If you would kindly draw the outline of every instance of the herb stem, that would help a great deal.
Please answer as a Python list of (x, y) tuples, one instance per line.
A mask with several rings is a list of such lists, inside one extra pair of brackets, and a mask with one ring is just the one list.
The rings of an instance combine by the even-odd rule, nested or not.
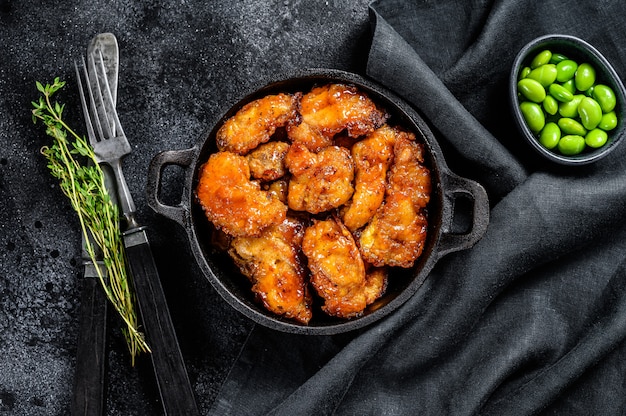
[[(63, 119), (64, 106), (51, 100), (52, 96), (66, 84), (56, 77), (54, 82), (45, 86), (39, 82), (35, 84), (42, 95), (37, 102), (32, 102), (33, 107), (32, 114), (33, 121), (41, 120), (46, 127), (46, 134), (53, 138), (52, 145), (42, 147), (41, 152), (47, 159), (51, 174), (59, 180), (62, 191), (69, 198), (72, 208), (76, 211), (85, 243), (85, 248), (97, 272), (101, 285), (114, 308), (124, 323), (122, 331), (125, 337), (133, 366), (137, 355), (142, 352), (151, 352), (143, 334), (138, 328), (138, 319), (136, 311), (136, 300), (129, 277), (127, 262), (120, 230), (119, 210), (112, 201), (106, 187), (104, 174), (97, 161), (94, 151), (85, 138), (78, 135)], [(100, 266), (97, 250), (101, 253), (104, 267)], [(81, 164), (77, 157), (85, 158), (87, 163)], [(70, 134), (72, 141), (67, 140)]]

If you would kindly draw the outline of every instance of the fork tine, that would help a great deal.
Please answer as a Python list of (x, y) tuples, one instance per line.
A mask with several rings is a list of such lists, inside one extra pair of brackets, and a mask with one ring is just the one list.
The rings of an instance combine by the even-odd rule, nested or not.
[(114, 129), (112, 126), (113, 121), (108, 117), (111, 111), (107, 106), (103, 93), (103, 83), (106, 82), (106, 73), (102, 74), (96, 64), (94, 55), (93, 53), (88, 56), (88, 71), (92, 76), (88, 78), (88, 83), (94, 93), (94, 101), (93, 105), (94, 111), (104, 133), (102, 138), (112, 138), (114, 135)]
[(105, 114), (105, 118), (113, 125), (113, 129), (110, 129), (108, 138), (116, 137), (125, 137), (120, 121), (118, 117), (107, 76), (104, 64), (104, 59), (102, 55), (102, 51), (98, 49), (98, 64), (92, 54), (91, 58), (91, 62), (96, 75), (96, 79), (99, 85), (98, 92), (99, 99), (101, 99), (102, 107)]
[[(81, 103), (82, 108), (86, 126), (87, 128), (88, 138), (93, 147), (97, 140), (89, 112), (89, 108), (87, 105), (86, 99), (83, 87), (83, 83), (79, 68), (77, 63), (75, 60), (74, 64)], [(85, 69), (83, 64), (84, 71)], [(84, 58), (83, 63), (84, 65)]]
[[(108, 122), (102, 123), (101, 114), (107, 120), (106, 112), (103, 106), (103, 101), (101, 97), (97, 97), (98, 101), (96, 103), (96, 97), (93, 90), (94, 90), (89, 76), (87, 64), (83, 56), (82, 58), (85, 80), (89, 95), (91, 112), (94, 119), (94, 123), (98, 132), (97, 141), (101, 141), (111, 136), (111, 134)], [(97, 84), (95, 89), (99, 95), (100, 93), (100, 88)]]
[[(84, 57), (82, 59), (82, 64), (84, 80), (88, 95), (89, 101), (89, 106), (84, 107), (84, 112), (91, 115), (89, 119), (93, 133), (90, 137), (90, 141), (93, 146), (107, 137), (103, 131), (98, 111), (98, 107), (95, 100), (92, 87), (90, 83), (86, 65)], [(82, 80), (80, 84), (82, 89)], [(83, 92), (83, 97), (85, 96)]]

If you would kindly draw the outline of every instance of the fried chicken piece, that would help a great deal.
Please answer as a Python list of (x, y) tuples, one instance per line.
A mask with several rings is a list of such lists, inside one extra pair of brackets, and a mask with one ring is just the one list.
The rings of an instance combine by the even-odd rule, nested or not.
[(259, 146), (247, 155), (251, 173), (253, 178), (265, 181), (272, 181), (280, 178), (284, 176), (286, 172), (284, 165), (284, 158), (289, 148), (289, 143), (276, 141), (263, 144)]
[(268, 311), (305, 324), (312, 318), (311, 299), (306, 279), (307, 272), (302, 261), (300, 248), (304, 232), (304, 225), (298, 220), (287, 217), (281, 224), (272, 226), (264, 230), (260, 237), (238, 237), (233, 239), (229, 253), (244, 275), (248, 277), (252, 284), (252, 290), (256, 297)]
[(281, 223), (285, 219), (287, 206), (270, 193), (261, 190), (258, 182), (250, 180), (250, 172), (247, 159), (243, 157), (230, 152), (219, 152), (211, 155), (207, 162), (200, 169), (199, 181), (196, 190), (196, 195), (207, 217), (216, 227), (233, 236), (257, 236), (268, 226)]
[(288, 194), (288, 208), (299, 211), (307, 211), (314, 214), (327, 211), (340, 206), (348, 201), (354, 192), (352, 182), (354, 178), (354, 168), (351, 156), (347, 149), (336, 146), (326, 147), (318, 153), (311, 152), (301, 143), (297, 142), (292, 144), (285, 158), (285, 165), (292, 175), (289, 185)]
[(287, 195), (288, 191), (289, 181), (284, 178), (277, 180), (265, 185), (267, 191), (278, 199), (285, 204), (287, 204)]
[(268, 95), (244, 105), (235, 115), (231, 117), (221, 126), (216, 135), (216, 142), (219, 150), (228, 151), (242, 155), (246, 154), (260, 144), (268, 141), (278, 128), (291, 124), (297, 124), (300, 120), (298, 111), (301, 93), (293, 94), (280, 93), (275, 95)]
[(324, 301), (322, 310), (332, 316), (343, 318), (350, 318), (360, 315), (368, 305), (381, 296), (386, 286), (386, 273), (381, 269), (375, 269), (373, 273), (366, 274), (366, 268), (355, 241), (349, 230), (336, 217), (325, 220), (317, 221), (305, 230), (302, 249), (308, 260), (308, 265), (311, 272), (311, 284)]
[(287, 126), (288, 135), (292, 142), (298, 141), (305, 144), (309, 150), (316, 152), (332, 144), (334, 135), (345, 129), (350, 137), (356, 137), (368, 134), (383, 124), (388, 119), (388, 114), (378, 109), (374, 102), (365, 94), (352, 86), (341, 84), (329, 84), (320, 87), (316, 87), (302, 97), (300, 104), (301, 123)]
[(407, 134), (385, 124), (362, 140), (353, 145), (351, 152), (355, 167), (355, 191), (347, 207), (343, 212), (343, 223), (352, 231), (362, 227), (372, 218), (384, 199), (387, 174), (392, 161), (394, 144), (398, 135)]
[(423, 146), (405, 137), (397, 139), (394, 149), (394, 161), (390, 171), (384, 201), (368, 225), (363, 229), (358, 238), (360, 250), (364, 260), (376, 266), (397, 266), (407, 268), (412, 266), (423, 250), (427, 232), (427, 219), (424, 209), (429, 200), (431, 189), (430, 172), (423, 164)]

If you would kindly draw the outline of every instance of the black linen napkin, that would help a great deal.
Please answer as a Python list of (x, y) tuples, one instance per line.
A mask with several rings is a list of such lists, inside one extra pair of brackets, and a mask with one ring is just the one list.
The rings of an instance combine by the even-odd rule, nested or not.
[(428, 1), (375, 1), (371, 6), (373, 36), (366, 74), (402, 96), (420, 111), (436, 132), (452, 171), (482, 182), (492, 201), (490, 225), (484, 238), (472, 249), (448, 255), (438, 263), (419, 292), (393, 315), (359, 333), (325, 337), (295, 336), (255, 327), (214, 404), (213, 415), (523, 415), (538, 414), (553, 415), (623, 414), (626, 410), (626, 208), (626, 146), (622, 146), (600, 163), (582, 168), (560, 168), (537, 162), (516, 131), (508, 106), (506, 83), (514, 56), (527, 41), (547, 33), (574, 34), (592, 43), (612, 62), (619, 74), (626, 74), (626, 31), (618, 29), (626, 17), (626, 8), (618, 1), (600, 1), (577, 4), (555, 1), (486, 2), (455, 0)]

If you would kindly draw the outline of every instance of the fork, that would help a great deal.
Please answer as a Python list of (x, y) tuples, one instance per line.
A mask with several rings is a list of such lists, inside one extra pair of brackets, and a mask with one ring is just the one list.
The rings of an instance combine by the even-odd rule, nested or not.
[[(90, 74), (83, 58), (82, 62), (83, 76), (75, 62), (80, 97), (89, 139), (99, 163), (104, 163), (111, 166), (116, 180), (119, 206), (126, 220), (126, 226), (123, 235), (124, 243), (147, 340), (152, 350), (151, 357), (155, 376), (165, 415), (195, 416), (199, 413), (172, 321), (149, 242), (145, 227), (139, 225), (135, 218), (135, 206), (130, 192), (123, 175), (121, 161), (122, 157), (130, 153), (131, 148), (117, 115), (108, 82), (101, 52), (96, 56), (88, 55)], [(84, 93), (82, 76), (86, 85), (87, 97)]]
[[(135, 218), (136, 208), (122, 169), (122, 158), (131, 152), (130, 143), (124, 133), (115, 108), (111, 90), (106, 75), (106, 70), (104, 66), (102, 53), (98, 49), (99, 66), (96, 62), (93, 54), (88, 56), (90, 73), (94, 76), (90, 77), (87, 71), (87, 66), (83, 56), (82, 61), (91, 111), (91, 116), (88, 109), (79, 72), (77, 65), (75, 65), (78, 79), (78, 85), (90, 143), (94, 150), (98, 163), (104, 163), (110, 166), (113, 171), (118, 194), (118, 203), (126, 221), (127, 228), (131, 229), (139, 226)], [(95, 84), (95, 94), (91, 84)]]

